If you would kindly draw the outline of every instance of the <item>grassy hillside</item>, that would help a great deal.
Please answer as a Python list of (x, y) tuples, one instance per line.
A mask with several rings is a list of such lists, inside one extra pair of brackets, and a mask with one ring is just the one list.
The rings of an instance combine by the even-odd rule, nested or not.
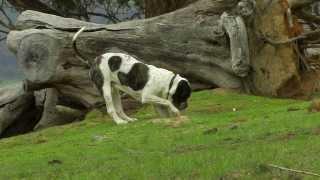
[(150, 107), (145, 107), (135, 114), (140, 120), (137, 122), (126, 125), (117, 126), (98, 111), (90, 112), (85, 121), (66, 126), (53, 128), (39, 132), (0, 141), (0, 179), (140, 179), (273, 179), (311, 179), (315, 177), (293, 174), (266, 167), (265, 164), (275, 164), (296, 169), (320, 172), (320, 114), (307, 112), (308, 102), (274, 99), (233, 94), (220, 91), (206, 91), (193, 94), (190, 107), (186, 113), (186, 123), (177, 125), (166, 119), (159, 120)]

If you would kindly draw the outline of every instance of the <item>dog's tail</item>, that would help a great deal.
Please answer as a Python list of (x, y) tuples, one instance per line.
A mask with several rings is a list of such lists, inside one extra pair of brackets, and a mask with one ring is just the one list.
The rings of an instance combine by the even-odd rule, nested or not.
[(86, 28), (85, 26), (83, 27), (76, 32), (72, 39), (72, 42), (73, 48), (79, 60), (84, 63), (87, 67), (91, 67), (90, 66), (88, 59), (83, 56), (79, 51), (77, 47), (76, 41), (78, 37)]

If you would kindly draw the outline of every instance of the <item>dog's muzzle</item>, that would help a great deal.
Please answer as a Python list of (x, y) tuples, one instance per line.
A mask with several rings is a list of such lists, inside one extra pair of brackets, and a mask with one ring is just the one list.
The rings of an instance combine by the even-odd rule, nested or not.
[(188, 107), (188, 103), (186, 102), (184, 102), (180, 104), (178, 108), (179, 110), (183, 110), (187, 108)]

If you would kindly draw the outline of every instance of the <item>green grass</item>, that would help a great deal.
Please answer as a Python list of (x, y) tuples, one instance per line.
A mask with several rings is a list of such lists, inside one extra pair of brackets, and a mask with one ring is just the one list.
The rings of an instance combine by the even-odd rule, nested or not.
[(289, 173), (266, 167), (265, 164), (275, 164), (291, 168), (316, 172), (320, 173), (320, 114), (306, 111), (309, 103), (302, 101), (274, 99), (221, 92), (209, 91), (204, 91), (193, 94), (189, 108), (185, 115), (188, 121), (176, 127), (166, 120), (155, 122), (156, 116), (150, 107), (145, 107), (135, 114), (139, 121), (131, 124), (118, 126), (111, 122), (109, 118), (98, 111), (89, 113), (85, 121), (65, 126), (51, 128), (43, 131), (0, 141), (0, 179), (139, 179), (217, 179), (221, 178), (228, 179), (311, 179), (315, 177)]

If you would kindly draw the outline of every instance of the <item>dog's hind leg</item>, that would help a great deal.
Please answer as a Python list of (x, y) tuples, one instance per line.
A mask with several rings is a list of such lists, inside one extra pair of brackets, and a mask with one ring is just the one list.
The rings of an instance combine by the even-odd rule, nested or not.
[(128, 122), (120, 118), (116, 111), (113, 98), (112, 99), (112, 94), (111, 83), (109, 82), (104, 82), (103, 87), (103, 93), (106, 104), (107, 109), (108, 113), (113, 119), (117, 124), (124, 124)]
[(135, 121), (138, 119), (128, 117), (125, 113), (122, 106), (120, 94), (118, 89), (114, 87), (112, 87), (112, 96), (116, 111), (119, 116), (125, 120), (130, 121)]

